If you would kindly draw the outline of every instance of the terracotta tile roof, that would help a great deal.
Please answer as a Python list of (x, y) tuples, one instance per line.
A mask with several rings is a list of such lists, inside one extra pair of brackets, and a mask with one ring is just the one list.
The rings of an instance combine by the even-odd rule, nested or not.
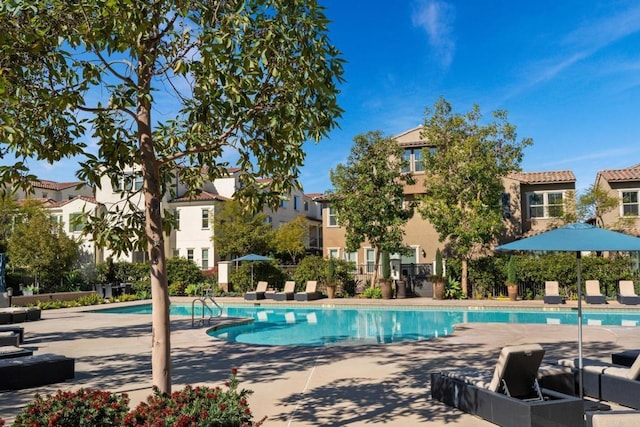
[(325, 195), (322, 193), (306, 193), (305, 196), (311, 198), (313, 200), (314, 200), (323, 196)]
[(629, 168), (624, 169), (604, 170), (598, 172), (598, 175), (602, 176), (606, 181), (615, 182), (640, 181), (640, 165), (636, 165)]
[(188, 196), (183, 195), (170, 201), (173, 202), (197, 201), (224, 201), (229, 200), (229, 198), (216, 194), (211, 193), (206, 191), (200, 191), (195, 194), (196, 195)]
[(97, 200), (93, 197), (89, 197), (80, 195), (68, 200), (64, 200), (56, 202), (53, 202), (50, 207), (61, 207), (73, 201), (78, 200), (82, 200), (86, 202), (94, 204), (98, 204)]
[(534, 184), (557, 183), (570, 183), (576, 181), (576, 177), (572, 171), (564, 170), (566, 171), (527, 172), (510, 173), (508, 177), (519, 181), (525, 184)]
[(58, 182), (46, 180), (38, 180), (31, 183), (32, 187), (41, 188), (51, 190), (60, 191), (69, 188), (73, 188), (84, 183), (79, 181), (73, 182)]

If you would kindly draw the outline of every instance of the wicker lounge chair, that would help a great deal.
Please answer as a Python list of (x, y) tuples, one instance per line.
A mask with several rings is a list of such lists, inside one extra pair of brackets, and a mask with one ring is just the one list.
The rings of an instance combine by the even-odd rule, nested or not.
[(0, 346), (0, 359), (7, 359), (33, 355), (33, 351), (31, 350), (12, 345), (5, 346)]
[(265, 299), (265, 294), (267, 290), (268, 286), (268, 282), (264, 281), (259, 281), (256, 287), (255, 291), (252, 291), (245, 293), (244, 298), (246, 300), (258, 300)]
[(585, 284), (586, 288), (585, 293), (585, 301), (590, 304), (606, 304), (606, 297), (601, 293), (599, 280), (586, 280)]
[(293, 300), (295, 292), (295, 281), (286, 281), (285, 283), (284, 290), (267, 294), (267, 298), (270, 298), (274, 300), (279, 301)]
[(538, 343), (503, 347), (494, 372), (469, 369), (452, 372), (445, 371), (431, 374), (431, 392), (432, 398), (501, 426), (574, 426), (583, 424), (583, 404), (581, 399), (539, 387), (537, 382), (538, 370), (545, 352)]
[(629, 280), (619, 280), (619, 293), (617, 299), (620, 304), (629, 305), (636, 305), (640, 304), (640, 296), (635, 293), (633, 281)]
[(43, 355), (21, 357), (17, 358), (0, 360), (0, 390), (13, 390), (61, 382), (75, 377), (75, 360), (61, 355), (51, 354), (41, 354)]
[(6, 334), (10, 333), (18, 335), (18, 345), (22, 344), (24, 341), (24, 328), (23, 326), (13, 325), (2, 325), (4, 326), (0, 326), (0, 333), (2, 334)]
[(319, 299), (322, 297), (322, 293), (316, 290), (317, 288), (317, 281), (307, 281), (306, 288), (304, 292), (299, 292), (294, 294), (294, 299), (297, 301), (306, 301)]
[(559, 291), (559, 285), (557, 281), (545, 281), (545, 294), (543, 298), (545, 304), (564, 304), (564, 299), (560, 296)]

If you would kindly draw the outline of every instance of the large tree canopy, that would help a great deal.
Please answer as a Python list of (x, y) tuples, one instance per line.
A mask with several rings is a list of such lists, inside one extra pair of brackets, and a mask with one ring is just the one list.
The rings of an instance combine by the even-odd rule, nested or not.
[(254, 213), (246, 209), (239, 201), (230, 200), (223, 202), (217, 202), (213, 219), (213, 225), (214, 233), (212, 237), (218, 256), (223, 259), (230, 259), (240, 257), (252, 253), (266, 255), (273, 246), (274, 234), (271, 224), (266, 221), (268, 215), (262, 212)]
[(503, 218), (502, 195), (505, 191), (502, 180), (508, 173), (518, 171), (522, 156), (523, 148), (531, 144), (532, 140), (528, 138), (517, 141), (516, 128), (507, 121), (507, 112), (497, 111), (493, 113), (494, 122), (483, 124), (480, 108), (476, 105), (466, 114), (453, 113), (451, 105), (441, 97), (431, 109), (427, 109), (422, 135), (433, 149), (424, 150), (425, 172), (425, 192), (418, 211), (432, 223), (440, 238), (462, 261), (462, 290), (467, 295), (467, 262), (474, 250), (492, 242), (504, 227)]
[(404, 185), (414, 183), (412, 175), (400, 173), (402, 169), (407, 163), (403, 156), (402, 149), (396, 141), (389, 137), (385, 137), (379, 130), (356, 136), (349, 156), (345, 165), (340, 164), (330, 172), (330, 179), (335, 189), (326, 193), (332, 207), (336, 209), (338, 224), (345, 228), (347, 251), (357, 251), (366, 240), (376, 251), (374, 272), (370, 286), (375, 286), (381, 253), (385, 251), (390, 253), (403, 251), (404, 226), (412, 215), (412, 206), (404, 204)]
[[(314, 0), (161, 0), (153, 1), (73, 0), (5, 0), (0, 6), (0, 155), (13, 154), (17, 159), (16, 165), (0, 167), (0, 178), (7, 182), (28, 183), (28, 159), (45, 160), (52, 163), (69, 156), (83, 155), (77, 177), (98, 187), (104, 175), (116, 184), (133, 165), (142, 175), (143, 216), (136, 206), (121, 207), (87, 224), (97, 243), (109, 246), (113, 251), (130, 251), (139, 240), (149, 250), (154, 311), (152, 347), (153, 383), (164, 392), (170, 391), (168, 296), (163, 238), (162, 197), (173, 191), (176, 177), (194, 191), (204, 179), (212, 180), (224, 174), (231, 157), (244, 172), (238, 195), (255, 207), (266, 201), (277, 204), (280, 194), (297, 185), (297, 177), (304, 160), (303, 142), (325, 137), (341, 113), (336, 98), (343, 71), (339, 53), (328, 39), (326, 16)], [(269, 188), (262, 188), (256, 176), (269, 176)], [(121, 186), (123, 199), (131, 195)], [(152, 121), (152, 110), (161, 120)]]

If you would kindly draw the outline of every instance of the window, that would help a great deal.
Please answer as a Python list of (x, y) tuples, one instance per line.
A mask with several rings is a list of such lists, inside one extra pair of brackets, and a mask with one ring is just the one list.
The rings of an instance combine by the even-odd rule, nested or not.
[(564, 211), (563, 192), (543, 192), (539, 193), (528, 193), (529, 217), (532, 218), (556, 218), (563, 215)]
[(309, 211), (309, 203), (310, 202), (306, 201), (304, 203), (304, 211), (307, 212)]
[(405, 173), (414, 172), (424, 172), (425, 168), (424, 158), (423, 153), (423, 148), (408, 148), (404, 150), (403, 156), (403, 160), (407, 163), (402, 167), (401, 172)]
[(143, 185), (143, 180), (141, 172), (134, 173), (128, 173), (121, 177), (118, 190), (123, 191), (133, 191), (131, 190), (137, 191), (141, 189)]
[(270, 224), (274, 223), (273, 222), (273, 218), (271, 216), (267, 216), (265, 219), (265, 223)]
[(208, 269), (209, 267), (209, 249), (207, 248), (202, 248), (201, 251), (201, 268), (204, 269)]
[(178, 258), (180, 256), (180, 252), (179, 249), (173, 249), (173, 256), (174, 258)]
[(201, 214), (201, 228), (204, 229), (208, 229), (210, 228), (209, 217), (209, 209), (202, 209)]
[(191, 262), (195, 261), (194, 260), (194, 249), (187, 249), (187, 260)]
[(42, 194), (42, 198), (45, 199), (49, 198), (48, 197), (48, 193), (44, 192)]
[(372, 273), (374, 272), (375, 264), (375, 253), (374, 249), (370, 248), (365, 249), (366, 267), (366, 272), (368, 273)]
[(83, 231), (84, 227), (84, 215), (81, 213), (73, 213), (69, 215), (69, 232), (79, 232)]
[(639, 191), (622, 191), (622, 216), (639, 216), (639, 199), (638, 195)]
[(293, 200), (294, 204), (294, 210), (296, 211), (300, 211), (300, 201), (299, 196), (294, 196)]
[(284, 198), (282, 199), (281, 199), (280, 203), (280, 207), (282, 208), (286, 208), (287, 206), (287, 200), (288, 199)]
[(331, 248), (329, 249), (328, 250), (328, 254), (329, 258), (339, 259), (339, 249), (337, 248)]
[(503, 193), (502, 196), (501, 203), (503, 211), (503, 218), (507, 219), (511, 217), (511, 195), (508, 193)]
[(175, 209), (174, 211), (174, 215), (176, 223), (177, 230), (180, 230), (180, 211), (179, 209)]
[(351, 263), (352, 265), (352, 272), (356, 272), (357, 260), (357, 252), (346, 252), (345, 250), (344, 255), (344, 260)]
[(337, 214), (336, 209), (330, 206), (328, 208), (328, 226), (337, 226)]

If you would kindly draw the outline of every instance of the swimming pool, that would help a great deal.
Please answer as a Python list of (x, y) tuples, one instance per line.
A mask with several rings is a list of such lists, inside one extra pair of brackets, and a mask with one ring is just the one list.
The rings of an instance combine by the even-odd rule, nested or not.
[[(393, 309), (387, 308), (324, 306), (227, 306), (223, 307), (223, 316), (234, 317), (249, 317), (254, 319), (254, 323), (207, 331), (208, 335), (229, 341), (258, 345), (290, 345), (313, 346), (379, 344), (430, 339), (451, 334), (456, 323), (514, 323), (537, 324), (577, 324), (577, 312), (570, 309), (553, 311), (500, 309), (430, 308)], [(583, 325), (640, 326), (640, 312), (605, 312), (599, 311), (583, 311)], [(151, 304), (113, 308), (94, 311), (104, 313), (151, 314)], [(171, 304), (171, 315), (191, 316), (191, 304)], [(202, 313), (202, 307), (195, 307), (195, 314), (198, 319)]]

